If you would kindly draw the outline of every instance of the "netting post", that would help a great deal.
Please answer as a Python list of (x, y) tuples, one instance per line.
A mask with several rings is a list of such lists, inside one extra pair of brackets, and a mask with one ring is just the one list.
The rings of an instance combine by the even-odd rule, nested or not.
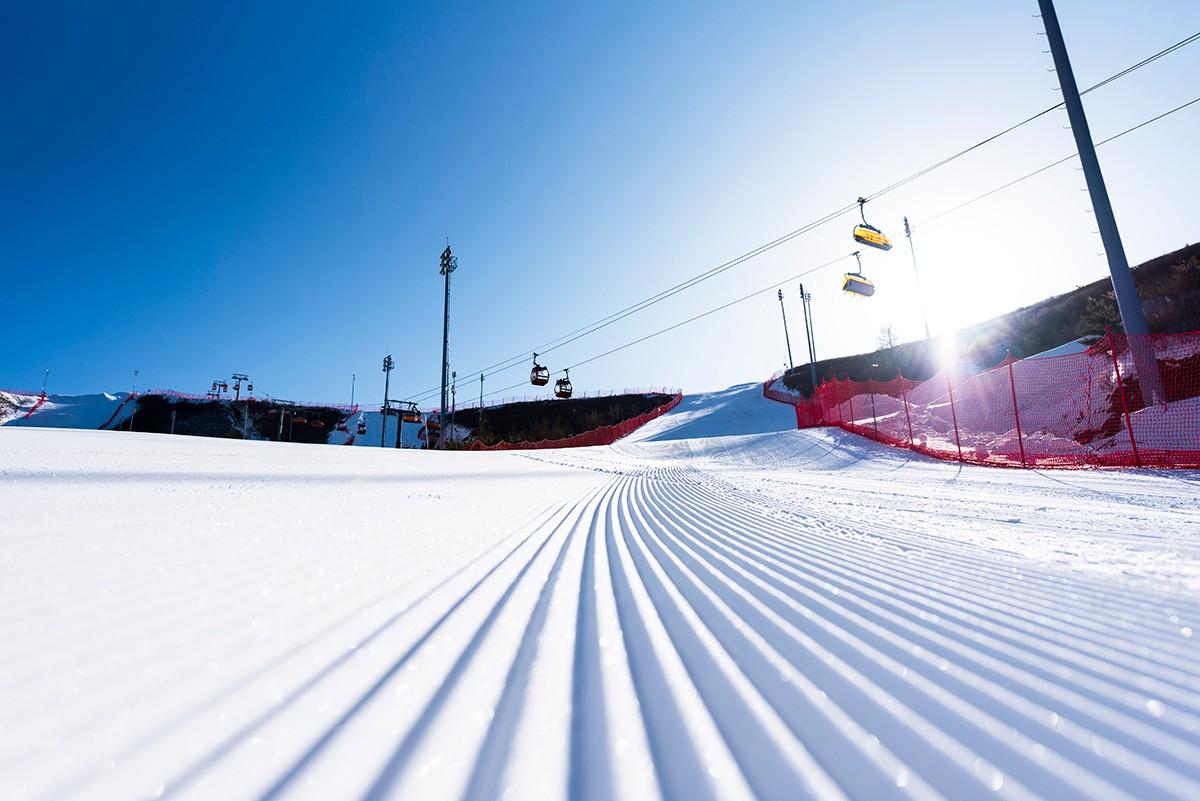
[(954, 428), (959, 461), (963, 461), (961, 443), (957, 421), (955, 405), (954, 400), (950, 373), (950, 369), (946, 368), (946, 373), (948, 392), (952, 415), (952, 420)]
[(873, 382), (872, 382), (870, 395), (873, 425), (877, 441), (879, 437), (876, 412), (876, 406), (874, 398), (874, 390), (875, 388)]
[(1023, 467), (1028, 467), (1026, 457), (1023, 445), (1023, 435), (1021, 429), (1015, 386), (1014, 370), (1012, 361), (1010, 361), (1008, 367), (1010, 378), (1010, 386), (1019, 445), (1020, 454)]
[(853, 407), (853, 393), (852, 389), (848, 384), (847, 391), (847, 398), (849, 406), (849, 425), (853, 426), (855, 418)]
[(906, 392), (902, 390), (902, 400), (904, 404), (905, 413), (910, 445), (910, 448), (915, 447), (915, 443), (907, 399)]
[(1129, 413), (1125, 390), (1121, 376), (1117, 355), (1115, 338), (1110, 334), (1110, 346), (1119, 394), (1126, 426), (1134, 456), (1135, 464), (1139, 469), (1142, 465), (1136, 443)]

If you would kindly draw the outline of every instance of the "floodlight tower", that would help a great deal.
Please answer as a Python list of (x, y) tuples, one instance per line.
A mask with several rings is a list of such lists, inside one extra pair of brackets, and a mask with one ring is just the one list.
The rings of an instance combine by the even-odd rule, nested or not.
[(390, 373), (394, 368), (394, 361), (392, 355), (390, 354), (383, 359), (382, 369), (385, 374), (385, 386), (384, 401), (381, 410), (382, 427), (381, 434), (381, 448), (385, 446), (387, 420), (389, 408), (389, 391)]
[(457, 268), (457, 259), (452, 253), (451, 247), (448, 243), (441, 255), (439, 275), (444, 276), (444, 315), (439, 420), (439, 427), (438, 448), (444, 448), (444, 434), (446, 430), (446, 409), (448, 399), (447, 395), (449, 379), (449, 365), (448, 336), (450, 320), (450, 276)]
[(780, 304), (788, 356), (789, 356), (788, 365), (789, 370), (794, 369), (794, 363), (790, 346), (790, 338), (788, 331), (782, 289), (778, 289), (778, 299)]

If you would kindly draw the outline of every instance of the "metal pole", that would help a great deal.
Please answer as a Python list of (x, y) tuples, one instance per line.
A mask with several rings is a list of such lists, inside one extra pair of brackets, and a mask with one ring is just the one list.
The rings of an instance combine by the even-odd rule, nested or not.
[(811, 323), (811, 311), (810, 307), (811, 297), (811, 293), (806, 293), (802, 283), (799, 286), (804, 314), (806, 337), (809, 351), (810, 377), (812, 388), (812, 392), (815, 393), (817, 386), (817, 377), (815, 365), (816, 358), (815, 351), (815, 345)]
[(789, 359), (789, 369), (794, 369), (794, 363), (792, 358), (792, 354), (790, 346), (790, 338), (788, 332), (785, 307), (784, 308), (782, 289), (778, 289), (778, 298), (780, 303), (786, 342)]
[(171, 412), (170, 421), (170, 428), (169, 433), (173, 436), (175, 427), (177, 410), (173, 408)]
[(480, 378), (479, 414), (478, 427), (480, 432), (482, 431), (484, 419), (484, 409), (483, 405), (484, 389), (484, 375), (481, 371)]
[(134, 421), (136, 413), (136, 380), (140, 370), (133, 370), (133, 378), (132, 389), (130, 397), (130, 401), (133, 405), (131, 411), (130, 425), (129, 429), (132, 433), (134, 429)]
[(931, 339), (926, 310), (925, 299), (919, 275), (910, 225), (907, 216), (903, 218), (905, 234), (909, 242), (913, 268), (915, 278), (926, 339)]
[(383, 370), (385, 373), (385, 388), (384, 399), (381, 411), (382, 426), (381, 427), (381, 448), (385, 447), (387, 420), (389, 408), (388, 397), (389, 399), (389, 392), (390, 372), (394, 366), (394, 361), (392, 355), (388, 354), (383, 361)]
[(1052, 0), (1039, 0), (1039, 6), (1063, 97), (1109, 266), (1111, 279), (1125, 333), (1137, 339), (1131, 341), (1131, 353), (1144, 398), (1151, 402), (1162, 398), (1161, 383), (1154, 354), (1147, 337), (1148, 329), (1129, 266), (1094, 145), (1059, 23)]
[[(454, 420), (456, 409), (456, 371), (452, 371), (451, 390), (451, 405), (450, 428), (452, 429), (454, 425)], [(452, 431), (443, 429), (443, 433), (452, 438)]]
[(355, 390), (356, 378), (356, 374), (352, 374), (352, 384), (351, 401), (350, 405), (352, 409), (354, 408)]
[(444, 276), (444, 316), (440, 403), (439, 414), (439, 426), (438, 447), (443, 449), (446, 424), (447, 391), (449, 378), (449, 366), (448, 335), (450, 319), (450, 274), (457, 268), (457, 260), (452, 254), (451, 246), (448, 244), (441, 255), (440, 274)]
[(50, 373), (50, 369), (46, 368), (44, 372), (43, 385), (42, 383), (41, 395), (43, 399), (46, 397), (46, 390), (48, 381), (48, 377)]

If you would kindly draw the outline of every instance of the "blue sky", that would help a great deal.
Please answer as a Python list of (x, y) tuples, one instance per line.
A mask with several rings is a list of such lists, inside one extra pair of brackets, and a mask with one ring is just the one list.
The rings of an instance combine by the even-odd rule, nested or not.
[[(410, 395), (438, 383), (442, 291), (436, 261), (448, 236), (461, 262), (454, 283), (452, 362), (462, 374), (528, 349), (764, 243), (1058, 101), (1034, 3), (863, 3), (850, 12), (830, 3), (346, 4), (179, 2), (80, 7), (8, 3), (0, 13), (0, 74), (7, 122), (0, 130), (0, 318), (0, 387), (35, 388), (49, 366), (52, 391), (123, 390), (139, 368), (139, 385), (202, 392), (213, 378), (248, 371), (261, 391), (285, 398), (346, 401), (354, 372), (363, 398), (382, 394), (381, 358), (395, 352), (394, 396)], [(984, 318), (1107, 275), (1080, 176), (1069, 163), (916, 232), (935, 332)], [(698, 391), (766, 377), (787, 358), (773, 292), (572, 372), (580, 390), (671, 384)], [(1135, 263), (1195, 240), (1197, 105), (1100, 149), (1129, 258)], [(852, 250), (850, 215), (546, 357), (552, 369), (578, 361)], [(1075, 150), (1058, 111), (868, 206), (868, 218), (891, 231), (905, 214), (917, 222)], [(1088, 85), (1200, 29), (1200, 7), (1191, 2), (1061, 2), (1059, 14), (1080, 85)], [(911, 339), (921, 328), (906, 250), (863, 259), (880, 292), (867, 302), (841, 296), (839, 267), (809, 276), (819, 355), (869, 350), (884, 323)], [(1085, 98), (1093, 133), (1102, 138), (1200, 95), (1200, 44), (1195, 44)], [(795, 353), (803, 351), (794, 283), (785, 287)], [(519, 369), (488, 378), (489, 391), (522, 380)]]

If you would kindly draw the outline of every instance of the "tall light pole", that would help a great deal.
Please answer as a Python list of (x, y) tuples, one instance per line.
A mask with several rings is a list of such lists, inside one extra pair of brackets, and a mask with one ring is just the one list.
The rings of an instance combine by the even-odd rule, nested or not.
[(384, 401), (381, 410), (382, 425), (381, 428), (381, 448), (386, 446), (385, 445), (388, 411), (389, 411), (389, 391), (390, 373), (394, 367), (394, 361), (392, 355), (390, 354), (384, 358), (382, 368), (385, 375), (385, 386)]
[(811, 293), (807, 293), (801, 283), (799, 287), (804, 315), (806, 336), (809, 354), (810, 376), (813, 393), (817, 386), (817, 376), (815, 366), (816, 357), (814, 336), (811, 321)]
[(130, 425), (129, 429), (132, 433), (134, 429), (134, 421), (136, 413), (137, 404), (136, 397), (136, 382), (139, 374), (139, 370), (135, 369), (133, 371), (132, 392), (131, 390), (130, 400), (133, 405), (131, 410)]
[[(450, 428), (453, 428), (456, 409), (456, 371), (452, 371), (451, 378), (451, 405)], [(453, 432), (447, 429), (443, 429), (442, 434), (449, 436), (452, 442)]]
[(352, 409), (354, 408), (355, 390), (356, 378), (356, 374), (352, 373), (352, 384), (351, 401), (350, 405)]
[(439, 428), (438, 447), (443, 449), (446, 426), (447, 391), (449, 379), (449, 369), (448, 336), (450, 320), (450, 276), (457, 268), (457, 259), (453, 256), (451, 248), (448, 243), (441, 255), (439, 272), (444, 278), (444, 314), (440, 404), (439, 415)]
[(1148, 329), (1123, 246), (1065, 44), (1052, 0), (1039, 0), (1039, 7), (1065, 104), (1101, 237), (1105, 249), (1115, 296), (1125, 332), (1135, 338), (1129, 342), (1143, 397), (1146, 401), (1162, 399), (1161, 383), (1153, 350), (1147, 339)]
[(920, 307), (921, 311), (925, 334), (927, 340), (931, 338), (926, 311), (925, 299), (918, 271), (910, 225), (906, 215), (903, 219), (905, 234), (910, 246), (910, 250)]
[(794, 363), (793, 361), (786, 319), (786, 313), (783, 301), (783, 296), (782, 289), (778, 289), (778, 298), (781, 308), (781, 312), (783, 320), (783, 324), (785, 335), (785, 341), (787, 345), (787, 350), (789, 358), (788, 362), (789, 370), (794, 368)]

